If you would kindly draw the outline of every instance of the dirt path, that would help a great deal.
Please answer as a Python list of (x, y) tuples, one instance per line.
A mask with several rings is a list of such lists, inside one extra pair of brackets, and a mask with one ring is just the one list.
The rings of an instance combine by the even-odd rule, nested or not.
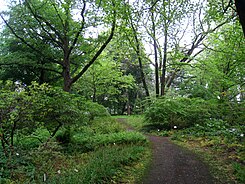
[(152, 165), (150, 166), (148, 174), (143, 181), (143, 184), (214, 184), (213, 179), (210, 174), (206, 165), (202, 162), (192, 153), (172, 143), (169, 139), (165, 137), (149, 136), (152, 145), (153, 151), (153, 156)]
[[(149, 135), (149, 140), (150, 140), (153, 152), (152, 164), (149, 168), (148, 174), (145, 177), (142, 182), (142, 184), (213, 184), (215, 183), (206, 165), (202, 161), (198, 159), (196, 155), (191, 152), (180, 147), (172, 143), (169, 138)], [(119, 122), (126, 124), (125, 120), (121, 119), (118, 119)], [(130, 126), (126, 125), (128, 130), (130, 131), (134, 130)]]

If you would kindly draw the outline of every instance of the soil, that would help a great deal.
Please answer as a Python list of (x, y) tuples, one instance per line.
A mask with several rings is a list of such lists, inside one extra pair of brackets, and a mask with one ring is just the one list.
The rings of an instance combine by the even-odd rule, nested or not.
[[(209, 171), (208, 167), (193, 153), (181, 147), (176, 145), (167, 137), (163, 137), (157, 136), (147, 135), (151, 143), (153, 155), (152, 162), (149, 167), (147, 173), (140, 184), (215, 184), (214, 180)], [(126, 125), (127, 129), (130, 131), (134, 130), (130, 126)], [(118, 119), (119, 122), (126, 124), (125, 120), (121, 119)]]

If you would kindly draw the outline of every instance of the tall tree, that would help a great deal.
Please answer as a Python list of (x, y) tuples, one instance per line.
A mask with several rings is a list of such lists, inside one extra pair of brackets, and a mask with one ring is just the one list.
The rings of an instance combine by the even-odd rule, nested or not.
[(245, 37), (245, 0), (235, 0), (235, 3), (237, 11), (239, 16), (240, 22), (242, 26), (244, 35)]
[(222, 26), (227, 23), (232, 19), (233, 11), (230, 11), (225, 17), (223, 12), (219, 14), (220, 10), (216, 8), (221, 4), (210, 0), (202, 1), (193, 1), (181, 0), (175, 1), (167, 0), (169, 1), (147, 0), (149, 1), (136, 0), (136, 1), (129, 3), (133, 8), (132, 14), (136, 16), (131, 23), (131, 28), (137, 28), (135, 32), (137, 37), (143, 38), (142, 40), (148, 53), (155, 71), (155, 90), (156, 96), (165, 95), (166, 93), (173, 83), (176, 77), (180, 74), (182, 66), (191, 62), (196, 56), (202, 52), (204, 48), (202, 44), (209, 34), (217, 31)]
[[(112, 39), (115, 31), (117, 15), (117, 12), (120, 8), (120, 2), (115, 0), (109, 1), (90, 1), (84, 0), (80, 2), (71, 0), (60, 1), (52, 0), (43, 1), (41, 0), (28, 0), (17, 3), (13, 1), (10, 11), (0, 14), (1, 17), (14, 37), (18, 39), (20, 45), (24, 45), (30, 49), (39, 58), (44, 58), (44, 62), (56, 65), (62, 76), (63, 80), (63, 87), (65, 91), (70, 91), (72, 86), (88, 69), (96, 60)], [(45, 52), (48, 47), (49, 53)]]
[(209, 36), (208, 37), (204, 44), (206, 48), (204, 52), (198, 57), (196, 59), (198, 62), (192, 64), (185, 67), (185, 73), (181, 76), (182, 80), (180, 87), (180, 94), (187, 96), (194, 97), (201, 97), (205, 99), (218, 98), (223, 101), (230, 101), (235, 102), (244, 100), (244, 81), (245, 73), (244, 69), (245, 65), (245, 39), (243, 39), (243, 34), (238, 21), (235, 21), (229, 24), (228, 24), (223, 27), (216, 33)]
[(125, 14), (126, 23), (126, 27), (128, 26), (131, 31), (125, 31), (127, 34), (128, 41), (130, 42), (130, 46), (133, 47), (134, 50), (136, 54), (138, 61), (139, 68), (140, 72), (140, 78), (143, 85), (143, 87), (145, 91), (145, 94), (148, 98), (150, 95), (149, 90), (147, 84), (144, 68), (143, 63), (144, 57), (143, 52), (144, 54), (144, 50), (142, 46), (142, 41), (138, 30), (140, 27), (140, 19), (137, 17), (141, 16), (139, 14), (139, 10), (136, 9), (135, 6), (130, 6), (129, 4), (125, 4), (125, 5), (127, 8)]

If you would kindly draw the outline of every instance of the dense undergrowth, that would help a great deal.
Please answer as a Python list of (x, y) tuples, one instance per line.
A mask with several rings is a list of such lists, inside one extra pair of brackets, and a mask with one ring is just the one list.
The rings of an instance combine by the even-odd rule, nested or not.
[(63, 92), (61, 89), (53, 88), (47, 84), (39, 85), (35, 83), (28, 87), (24, 86), (17, 88), (11, 81), (1, 85), (0, 92), (1, 101), (0, 102), (0, 139), (1, 143), (0, 150), (0, 183), (69, 183), (73, 184), (78, 183), (90, 184), (97, 183), (133, 183), (140, 179), (149, 158), (150, 154), (148, 142), (144, 136), (140, 133), (127, 132), (123, 126), (114, 119), (112, 119), (105, 108), (99, 104), (88, 101), (81, 97), (76, 95)]
[[(56, 137), (49, 141), (48, 143), (42, 144), (34, 137), (28, 137), (22, 136), (16, 141), (14, 154), (10, 157), (6, 158), (1, 149), (1, 168), (0, 183), (40, 183), (45, 180), (49, 183), (133, 183), (141, 177), (150, 154), (146, 139), (142, 134), (138, 133), (126, 132), (122, 126), (109, 117), (94, 120), (88, 125), (79, 127), (79, 129), (71, 130), (71, 140), (65, 144), (58, 143), (57, 137), (65, 133), (64, 130), (59, 131)], [(47, 139), (49, 134), (46, 129), (38, 129), (36, 133), (40, 139)]]

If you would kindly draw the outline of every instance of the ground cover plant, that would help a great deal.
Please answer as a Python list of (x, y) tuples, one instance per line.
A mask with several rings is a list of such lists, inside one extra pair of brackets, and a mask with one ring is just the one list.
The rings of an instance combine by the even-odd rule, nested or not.
[(139, 179), (144, 170), (144, 166), (149, 158), (150, 153), (147, 140), (142, 134), (138, 133), (127, 132), (116, 120), (111, 118), (104, 107), (98, 104), (85, 100), (78, 96), (63, 92), (48, 85), (39, 85), (34, 83), (30, 86), (25, 86), (17, 87), (14, 83), (9, 82), (2, 84), (1, 93), (2, 98), (0, 107), (1, 117), (1, 130), (0, 165), (0, 183), (39, 183), (44, 181), (50, 183), (111, 183), (120, 182), (131, 183)]
[[(208, 158), (214, 157), (214, 166), (219, 159), (221, 164), (218, 170), (226, 168), (230, 181), (244, 183), (244, 157), (245, 87), (244, 83), (245, 75), (244, 2), (227, 0), (208, 0), (198, 1), (180, 0), (176, 1), (140, 0), (129, 1), (115, 0), (84, 0), (80, 1), (70, 0), (10, 0), (6, 1), (0, 0), (0, 154), (0, 183), (60, 183), (64, 182), (68, 183), (81, 181), (87, 183), (130, 183), (140, 176), (150, 155), (147, 140), (141, 133), (155, 135), (147, 137), (166, 136), (171, 137), (178, 143), (208, 153)], [(140, 114), (144, 116), (128, 116), (126, 124), (122, 126), (109, 115), (125, 115)], [(158, 140), (170, 140), (162, 137)], [(172, 165), (179, 167), (179, 163)], [(99, 170), (100, 165), (103, 170)]]
[(245, 183), (245, 163), (244, 130), (245, 132), (244, 126), (232, 126), (220, 120), (209, 120), (203, 125), (198, 124), (194, 127), (179, 131), (174, 134), (172, 138), (174, 140), (179, 144), (193, 150), (198, 152), (208, 162), (209, 162), (217, 179), (224, 182), (224, 181), (229, 180), (232, 182), (241, 183)]

